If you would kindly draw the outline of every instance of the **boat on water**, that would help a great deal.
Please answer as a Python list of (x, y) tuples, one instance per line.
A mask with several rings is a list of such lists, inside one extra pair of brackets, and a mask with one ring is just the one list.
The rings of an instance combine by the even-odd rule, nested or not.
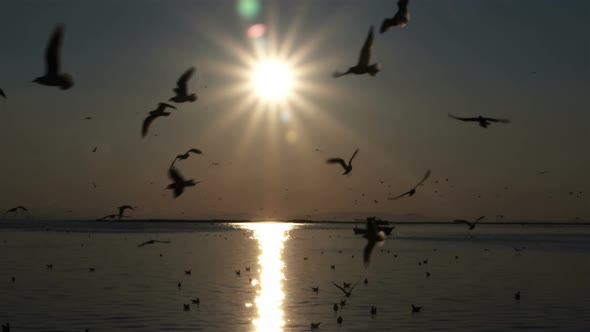
[[(393, 226), (389, 226), (389, 222), (387, 221), (382, 220), (375, 217), (369, 217), (368, 216), (367, 221), (372, 220), (374, 220), (378, 226), (379, 231), (383, 231), (386, 235), (391, 235), (392, 231), (395, 227)], [(367, 233), (367, 229), (363, 228), (359, 228), (359, 227), (355, 225), (354, 229), (353, 227), (354, 234), (359, 234), (363, 235)]]

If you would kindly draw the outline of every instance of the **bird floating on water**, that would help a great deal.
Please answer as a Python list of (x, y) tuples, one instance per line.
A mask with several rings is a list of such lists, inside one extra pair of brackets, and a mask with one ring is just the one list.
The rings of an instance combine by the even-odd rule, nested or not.
[(420, 182), (410, 190), (398, 196), (392, 198), (388, 198), (388, 200), (395, 200), (407, 195), (409, 197), (413, 196), (416, 192), (417, 187), (421, 186), (427, 180), (431, 173), (431, 171), (429, 170), (427, 170), (426, 174)]
[(60, 24), (54, 30), (52, 34), (46, 50), (45, 57), (46, 70), (45, 75), (37, 78), (32, 82), (47, 86), (57, 86), (64, 90), (70, 89), (74, 85), (72, 76), (69, 74), (60, 72), (60, 54), (64, 31), (64, 26)]
[(380, 28), (380, 33), (384, 33), (391, 27), (399, 26), (404, 28), (407, 24), (410, 16), (407, 9), (408, 4), (409, 0), (399, 0), (397, 3), (398, 7), (398, 11), (393, 18), (388, 18), (384, 19)]
[(337, 164), (341, 165), (344, 170), (344, 174), (343, 172), (342, 175), (346, 175), (350, 173), (352, 170), (352, 162), (355, 157), (358, 153), (360, 149), (356, 149), (349, 161), (348, 164), (341, 158), (331, 158), (326, 161), (329, 164)]
[(480, 127), (486, 128), (492, 123), (508, 123), (512, 122), (508, 119), (498, 119), (479, 116), (470, 118), (466, 117), (458, 117), (449, 113), (448, 115), (452, 118), (458, 120), (468, 122), (478, 122)]
[(358, 62), (355, 66), (351, 67), (345, 72), (334, 72), (332, 77), (336, 78), (350, 74), (355, 74), (359, 75), (367, 73), (374, 77), (380, 70), (379, 64), (369, 64), (371, 56), (371, 50), (373, 42), (374, 36), (373, 30), (373, 26), (371, 26), (367, 37), (365, 41), (361, 50)]
[(188, 94), (188, 90), (187, 85), (188, 81), (192, 76), (195, 69), (194, 67), (191, 67), (181, 75), (177, 82), (177, 87), (173, 89), (176, 95), (168, 100), (176, 103), (191, 102), (195, 102), (198, 98), (195, 93)]
[(164, 111), (168, 108), (176, 109), (176, 107), (172, 105), (165, 103), (159, 103), (157, 109), (150, 111), (148, 116), (144, 119), (142, 126), (142, 137), (145, 137), (151, 124), (156, 118), (164, 116), (168, 116), (172, 113)]

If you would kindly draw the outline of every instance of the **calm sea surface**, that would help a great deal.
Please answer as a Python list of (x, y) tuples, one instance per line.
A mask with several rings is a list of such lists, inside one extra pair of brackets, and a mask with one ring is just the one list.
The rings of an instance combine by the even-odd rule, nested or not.
[[(0, 323), (10, 322), (13, 331), (163, 331), (308, 331), (312, 322), (320, 322), (320, 331), (590, 331), (590, 226), (505, 226), (480, 224), (470, 235), (463, 225), (399, 225), (381, 247), (375, 247), (370, 267), (364, 268), (362, 261), (363, 237), (353, 235), (352, 224), (318, 224), (254, 223), (246, 224), (50, 222), (0, 221)], [(348, 298), (331, 283), (358, 283)], [(171, 242), (136, 247), (141, 243), (151, 239)], [(346, 298), (346, 305), (334, 313), (333, 305)], [(411, 304), (423, 306), (422, 312), (411, 314)], [(377, 314), (371, 317), (370, 306), (377, 306)], [(190, 311), (184, 311), (182, 304), (190, 304)], [(519, 290), (522, 298), (516, 301), (514, 295)], [(343, 317), (342, 325), (337, 324), (337, 316)], [(190, 302), (200, 298), (199, 306)], [(311, 292), (318, 285), (319, 293)]]

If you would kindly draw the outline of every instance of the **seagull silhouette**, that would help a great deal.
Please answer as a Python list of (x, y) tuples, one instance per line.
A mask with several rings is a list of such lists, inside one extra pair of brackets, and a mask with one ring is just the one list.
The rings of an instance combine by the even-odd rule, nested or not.
[(157, 109), (149, 112), (149, 115), (144, 119), (142, 127), (142, 137), (145, 137), (152, 122), (157, 118), (163, 116), (168, 116), (172, 114), (169, 112), (164, 111), (167, 107), (175, 109), (177, 108), (169, 104), (163, 103), (159, 103)]
[(170, 166), (168, 173), (170, 179), (174, 181), (172, 184), (168, 185), (166, 189), (172, 189), (173, 191), (174, 198), (176, 198), (184, 192), (184, 188), (187, 187), (194, 186), (201, 182), (195, 182), (193, 179), (187, 180), (184, 179), (176, 168)]
[(409, 197), (413, 196), (416, 192), (417, 187), (421, 185), (427, 180), (431, 173), (430, 169), (429, 171), (428, 169), (423, 179), (414, 187), (410, 190), (398, 196), (392, 198), (388, 198), (388, 200), (395, 200), (400, 198), (406, 195)]
[(28, 212), (28, 209), (26, 207), (22, 206), (18, 206), (7, 210), (6, 213), (15, 213), (19, 211), (20, 210), (25, 211), (23, 212)]
[(128, 209), (133, 210), (134, 212), (134, 208), (132, 206), (128, 205), (123, 205), (118, 207), (119, 212), (117, 216), (120, 220), (123, 216), (124, 218), (124, 211)]
[(372, 76), (375, 76), (380, 70), (379, 64), (376, 63), (371, 65), (369, 64), (371, 56), (371, 49), (373, 42), (373, 26), (371, 26), (370, 30), (361, 50), (358, 62), (355, 66), (351, 67), (344, 73), (340, 72), (334, 72), (332, 77), (336, 78), (350, 74), (355, 74), (359, 75), (368, 73)]
[(46, 71), (44, 76), (40, 76), (33, 81), (42, 85), (51, 86), (57, 86), (64, 90), (71, 88), (74, 85), (72, 75), (65, 73), (60, 73), (60, 53), (64, 31), (64, 26), (60, 24), (54, 29), (45, 53)]
[(364, 249), (363, 259), (365, 266), (369, 266), (371, 253), (375, 245), (379, 242), (384, 242), (384, 232), (380, 231), (378, 226), (374, 218), (368, 218), (366, 224), (367, 233), (363, 236), (367, 239), (367, 243)]
[(202, 151), (198, 149), (194, 148), (189, 149), (186, 153), (179, 155), (176, 156), (171, 165), (171, 167), (175, 165), (173, 164), (178, 160), (185, 160), (189, 158), (190, 154), (190, 153), (201, 154), (202, 154)]
[(399, 0), (397, 3), (398, 7), (398, 11), (393, 18), (388, 18), (384, 19), (380, 28), (380, 33), (384, 33), (391, 27), (398, 26), (405, 27), (409, 20), (409, 16), (410, 16), (408, 12), (407, 7), (409, 0)]
[(413, 304), (411, 305), (412, 311), (412, 313), (416, 313), (421, 311), (422, 307), (423, 306), (416, 306)]
[(195, 102), (198, 98), (195, 93), (189, 95), (187, 90), (187, 82), (192, 76), (195, 69), (194, 67), (191, 67), (181, 75), (177, 82), (177, 87), (173, 89), (176, 95), (168, 100), (176, 103), (191, 102)]
[(349, 161), (348, 164), (341, 158), (331, 158), (326, 161), (329, 164), (339, 164), (343, 167), (344, 171), (345, 172), (341, 175), (345, 175), (349, 174), (352, 170), (352, 161), (355, 157), (359, 151), (359, 149), (356, 149)]
[(146, 245), (150, 245), (156, 243), (164, 243), (168, 244), (172, 241), (168, 240), (166, 241), (156, 240), (150, 240), (146, 241), (137, 245), (137, 247), (142, 247)]
[(449, 113), (449, 117), (459, 120), (467, 122), (478, 122), (480, 127), (486, 128), (492, 123), (510, 123), (510, 119), (501, 119), (489, 118), (480, 116), (471, 118), (463, 117), (458, 117), (453, 115)]
[(484, 216), (480, 216), (480, 217), (475, 220), (476, 221), (470, 222), (466, 220), (453, 220), (453, 222), (458, 223), (463, 223), (467, 225), (468, 226), (468, 230), (473, 230), (476, 226), (477, 222), (478, 222), (486, 217)]
[(352, 292), (358, 283), (358, 282), (353, 285), (349, 290), (347, 290), (339, 285), (333, 282), (332, 283), (333, 285), (342, 291), (345, 295), (345, 297), (350, 297)]

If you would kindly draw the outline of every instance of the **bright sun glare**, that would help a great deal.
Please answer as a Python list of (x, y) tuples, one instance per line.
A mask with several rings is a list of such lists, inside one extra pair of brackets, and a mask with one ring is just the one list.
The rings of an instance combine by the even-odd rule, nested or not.
[(275, 101), (277, 102), (285, 100), (289, 95), (291, 91), (293, 83), (293, 77), (292, 72), (287, 63), (272, 59), (268, 59), (260, 62), (254, 67), (252, 77), (252, 85), (257, 95), (265, 101)]

